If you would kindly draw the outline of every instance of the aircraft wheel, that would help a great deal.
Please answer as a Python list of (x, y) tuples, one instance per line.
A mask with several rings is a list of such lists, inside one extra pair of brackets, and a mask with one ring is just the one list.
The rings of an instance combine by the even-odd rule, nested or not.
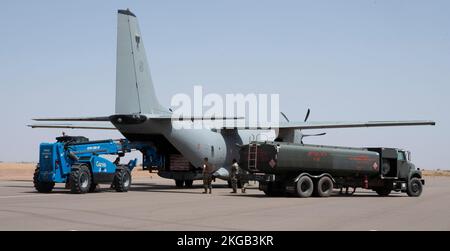
[(184, 184), (184, 180), (175, 180), (176, 187), (178, 188), (182, 188)]
[(193, 187), (193, 180), (185, 180), (184, 183), (185, 187), (189, 188)]

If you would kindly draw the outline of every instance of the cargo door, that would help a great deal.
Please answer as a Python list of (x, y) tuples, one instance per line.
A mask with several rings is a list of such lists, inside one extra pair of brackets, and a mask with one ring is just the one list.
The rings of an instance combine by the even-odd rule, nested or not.
[(190, 164), (188, 160), (182, 155), (176, 154), (171, 154), (169, 158), (170, 160), (170, 171), (189, 171), (190, 169)]

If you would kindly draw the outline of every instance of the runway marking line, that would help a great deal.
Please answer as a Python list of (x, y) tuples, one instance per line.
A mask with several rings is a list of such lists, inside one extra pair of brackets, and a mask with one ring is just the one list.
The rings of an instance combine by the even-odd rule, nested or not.
[(35, 195), (20, 195), (4, 196), (0, 196), (0, 199), (16, 198), (20, 198), (35, 197), (45, 197), (54, 196), (63, 195), (61, 194), (44, 194), (46, 195), (41, 194), (37, 194)]

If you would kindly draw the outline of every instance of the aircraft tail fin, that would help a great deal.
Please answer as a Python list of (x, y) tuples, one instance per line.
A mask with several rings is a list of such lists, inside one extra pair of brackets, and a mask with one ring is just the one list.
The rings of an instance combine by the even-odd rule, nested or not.
[(157, 99), (152, 81), (143, 41), (136, 16), (129, 10), (118, 10), (117, 52), (116, 81), (116, 105), (115, 110), (116, 114), (154, 114), (167, 113), (167, 110), (161, 106)]

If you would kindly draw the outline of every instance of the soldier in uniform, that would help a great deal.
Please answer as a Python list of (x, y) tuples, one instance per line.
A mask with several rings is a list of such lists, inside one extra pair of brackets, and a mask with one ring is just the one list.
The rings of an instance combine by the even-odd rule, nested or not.
[(241, 186), (241, 191), (242, 193), (246, 193), (246, 188), (247, 188), (249, 183), (248, 182), (248, 178), (247, 176), (248, 172), (244, 170), (240, 169), (239, 172), (240, 180), (241, 184), (242, 188)]
[(232, 192), (230, 193), (237, 193), (237, 181), (238, 183), (237, 175), (239, 171), (239, 166), (236, 159), (233, 159), (233, 163), (231, 167), (230, 176), (230, 180), (232, 188)]
[(212, 191), (212, 177), (213, 169), (212, 165), (207, 161), (209, 161), (208, 158), (206, 158), (204, 159), (203, 170), (203, 181), (205, 192), (204, 190), (203, 194), (207, 194), (209, 188), (209, 192), (211, 195)]
[(238, 183), (239, 181), (241, 184), (241, 191), (242, 193), (246, 193), (246, 189), (248, 185), (247, 176), (247, 172), (239, 167), (239, 165), (236, 159), (233, 159), (233, 163), (231, 169), (230, 175), (230, 179), (233, 191), (230, 193), (237, 193)]

